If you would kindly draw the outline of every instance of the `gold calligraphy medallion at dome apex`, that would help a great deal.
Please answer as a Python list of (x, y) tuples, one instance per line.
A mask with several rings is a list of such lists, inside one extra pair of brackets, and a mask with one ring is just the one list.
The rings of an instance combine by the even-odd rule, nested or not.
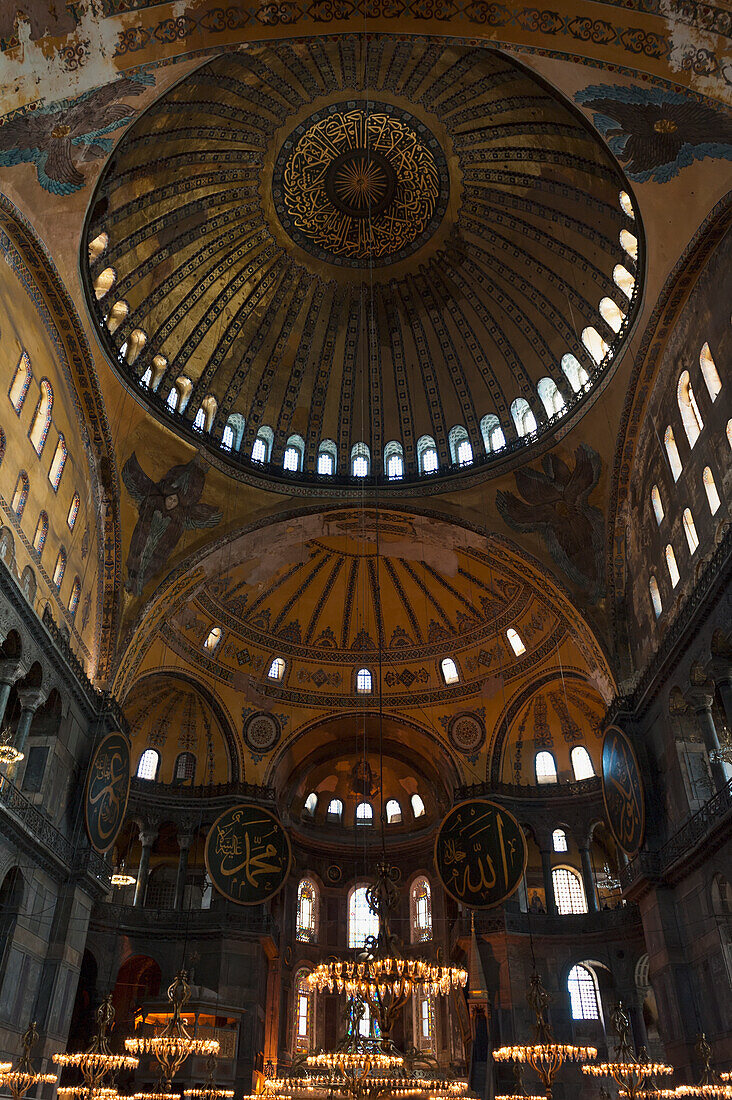
[(284, 144), (278, 156), (273, 181), (274, 205), (285, 229), (299, 245), (320, 258), (345, 265), (384, 264), (406, 257), (426, 241), (442, 220), (449, 188), (444, 154), (428, 128), (406, 113), (382, 104), (357, 105), (351, 103), (337, 105), (304, 121)]

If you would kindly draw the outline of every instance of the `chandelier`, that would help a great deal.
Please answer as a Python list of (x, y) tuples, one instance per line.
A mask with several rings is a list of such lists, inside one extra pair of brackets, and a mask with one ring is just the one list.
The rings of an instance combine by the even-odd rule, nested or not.
[(206, 1083), (200, 1088), (190, 1088), (184, 1090), (183, 1095), (194, 1100), (233, 1100), (235, 1090), (218, 1087), (215, 1082), (215, 1075), (217, 1063), (216, 1054), (210, 1053), (207, 1060), (206, 1067), (208, 1071), (208, 1077)]
[(366, 938), (363, 949), (353, 960), (332, 959), (321, 963), (307, 977), (310, 988), (338, 992), (367, 1003), (378, 1025), (382, 1042), (382, 1050), (388, 1052), (392, 1047), (392, 1031), (399, 1013), (414, 991), (421, 991), (428, 995), (447, 995), (452, 988), (464, 987), (467, 981), (467, 972), (464, 968), (435, 965), (423, 959), (404, 958), (402, 943), (389, 925), (398, 903), (399, 891), (393, 880), (391, 866), (383, 859), (378, 863), (375, 881), (367, 888), (366, 897), (369, 907), (378, 918), (378, 934)]
[(17, 1066), (13, 1068), (11, 1063), (0, 1063), (0, 1084), (8, 1088), (15, 1100), (20, 1100), (28, 1091), (32, 1087), (40, 1083), (54, 1083), (58, 1080), (56, 1074), (45, 1074), (37, 1073), (33, 1068), (30, 1058), (30, 1052), (38, 1037), (35, 1022), (31, 1022), (22, 1038), (22, 1053), (18, 1060)]
[(115, 1073), (122, 1068), (133, 1069), (138, 1065), (138, 1059), (129, 1055), (113, 1054), (110, 1049), (107, 1036), (113, 1024), (115, 1013), (112, 1003), (112, 995), (108, 994), (96, 1011), (97, 1031), (88, 1050), (83, 1052), (63, 1053), (53, 1054), (53, 1061), (63, 1067), (74, 1067), (80, 1070), (84, 1079), (84, 1086), (70, 1086), (80, 1092), (67, 1092), (68, 1096), (98, 1094), (102, 1082), (107, 1073)]
[(164, 1081), (166, 1092), (170, 1092), (172, 1078), (187, 1058), (191, 1055), (216, 1055), (219, 1051), (219, 1041), (212, 1039), (197, 1039), (191, 1037), (181, 1017), (181, 1008), (191, 998), (186, 969), (181, 969), (168, 989), (167, 994), (173, 1008), (173, 1012), (170, 1020), (160, 1035), (152, 1036), (131, 1037), (125, 1040), (126, 1049), (136, 1055), (154, 1055), (159, 1063)]
[(629, 1100), (635, 1100), (648, 1094), (644, 1091), (644, 1085), (650, 1078), (661, 1075), (669, 1075), (673, 1073), (673, 1067), (664, 1063), (657, 1063), (646, 1060), (639, 1060), (636, 1056), (629, 1039), (630, 1021), (621, 1001), (614, 1008), (611, 1014), (611, 1021), (618, 1037), (618, 1041), (615, 1047), (616, 1061), (582, 1066), (582, 1073), (597, 1077), (612, 1077), (620, 1088), (623, 1096), (627, 1096)]
[(597, 1057), (597, 1049), (587, 1045), (557, 1044), (554, 1040), (553, 1032), (546, 1018), (546, 1013), (549, 997), (544, 989), (539, 974), (535, 972), (531, 975), (527, 997), (527, 1002), (536, 1015), (536, 1037), (538, 1042), (532, 1045), (517, 1045), (505, 1046), (494, 1051), (493, 1058), (498, 1061), (513, 1061), (530, 1064), (539, 1077), (545, 1090), (545, 1100), (552, 1100), (554, 1080), (562, 1066), (567, 1062), (583, 1062)]
[[(702, 1074), (699, 1083), (691, 1085), (681, 1085), (676, 1088), (676, 1097), (688, 1096), (695, 1098), (732, 1098), (732, 1085), (724, 1081), (722, 1075), (718, 1074), (712, 1065), (712, 1051), (704, 1033), (700, 1033), (697, 1038), (696, 1051), (703, 1064)], [(730, 1075), (725, 1075), (728, 1081)]]
[(124, 860), (117, 869), (116, 866), (110, 878), (111, 885), (117, 887), (124, 887), (132, 885), (136, 882), (136, 878), (125, 870)]
[(13, 731), (10, 725), (6, 724), (0, 732), (0, 763), (13, 764), (20, 762), (24, 759), (24, 753), (13, 745), (14, 736)]

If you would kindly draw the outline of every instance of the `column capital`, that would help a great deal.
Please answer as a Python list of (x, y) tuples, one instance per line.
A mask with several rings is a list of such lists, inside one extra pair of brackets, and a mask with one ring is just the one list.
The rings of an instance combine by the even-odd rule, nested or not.
[(685, 694), (685, 698), (688, 703), (696, 713), (702, 712), (710, 710), (714, 699), (714, 684), (710, 680), (703, 683), (695, 684), (689, 688)]
[(0, 684), (14, 684), (19, 679), (27, 674), (27, 670), (24, 666), (21, 659), (17, 657), (8, 657), (4, 658), (0, 658)]
[(41, 704), (45, 702), (46, 698), (46, 694), (44, 690), (40, 688), (24, 688), (18, 690), (17, 695), (22, 709), (35, 712)]
[(195, 834), (192, 832), (182, 832), (177, 835), (178, 845), (180, 850), (189, 850), (195, 838)]
[(157, 838), (158, 832), (157, 827), (143, 827), (140, 831), (139, 836), (140, 842), (143, 847), (152, 847), (152, 846)]
[(715, 684), (722, 683), (732, 683), (732, 660), (728, 657), (718, 655), (713, 657), (707, 666), (707, 671), (710, 678)]

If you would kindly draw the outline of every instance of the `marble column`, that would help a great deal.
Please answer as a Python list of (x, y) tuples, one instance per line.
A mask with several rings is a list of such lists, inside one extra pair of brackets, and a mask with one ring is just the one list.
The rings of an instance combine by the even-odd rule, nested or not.
[(550, 850), (540, 849), (544, 887), (546, 908), (549, 915), (556, 916), (558, 912), (556, 902), (554, 891), (552, 875), (552, 859)]
[(189, 833), (183, 833), (178, 835), (179, 851), (179, 860), (178, 864), (175, 888), (174, 907), (177, 911), (183, 909), (184, 894), (187, 874), (189, 852), (193, 839), (193, 834)]
[(20, 665), (17, 658), (2, 658), (0, 661), (0, 727), (2, 726), (5, 716), (8, 701), (13, 684), (24, 675), (24, 671)]
[(720, 744), (712, 711), (712, 706), (714, 695), (714, 689), (711, 683), (693, 686), (687, 693), (686, 698), (696, 716), (710, 760), (713, 783), (716, 791), (720, 791), (727, 786), (728, 781), (727, 770), (719, 758)]
[(149, 875), (149, 870), (151, 851), (157, 835), (157, 830), (143, 830), (140, 834), (140, 838), (142, 849), (139, 864), (133, 904), (134, 907), (142, 907), (144, 903), (144, 899)]
[(589, 912), (598, 912), (599, 908), (594, 875), (591, 860), (589, 846), (580, 846), (579, 850), (580, 854), (582, 877)]
[(33, 718), (38, 708), (44, 700), (44, 692), (36, 687), (18, 690), (18, 698), (21, 705), (21, 710), (16, 732), (14, 744), (18, 750), (23, 751), (30, 729)]

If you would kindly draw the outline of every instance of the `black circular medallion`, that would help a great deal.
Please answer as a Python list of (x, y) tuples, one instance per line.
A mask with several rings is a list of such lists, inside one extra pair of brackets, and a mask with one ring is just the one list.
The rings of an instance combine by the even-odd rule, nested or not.
[(102, 854), (113, 846), (124, 819), (130, 786), (130, 750), (126, 739), (120, 732), (113, 732), (106, 736), (96, 750), (89, 770), (85, 798), (85, 817), (88, 836), (94, 849)]
[(604, 735), (602, 753), (602, 788), (608, 822), (616, 841), (629, 857), (635, 856), (639, 850), (643, 841), (645, 826), (644, 788), (636, 756), (631, 743), (623, 731), (615, 726), (610, 726)]
[(434, 858), (437, 871), (445, 889), (455, 900), (472, 908), (491, 908), (501, 903), (515, 892), (524, 874), (528, 852), (524, 833), (517, 819), (501, 805), (490, 800), (467, 800), (453, 807), (443, 822), (436, 838)]
[(210, 828), (205, 847), (205, 863), (211, 882), (220, 893), (238, 904), (249, 905), (261, 904), (273, 896), (282, 888), (289, 872), (291, 860), (291, 848), (288, 835), (274, 814), (258, 805), (244, 804), (223, 812)]

